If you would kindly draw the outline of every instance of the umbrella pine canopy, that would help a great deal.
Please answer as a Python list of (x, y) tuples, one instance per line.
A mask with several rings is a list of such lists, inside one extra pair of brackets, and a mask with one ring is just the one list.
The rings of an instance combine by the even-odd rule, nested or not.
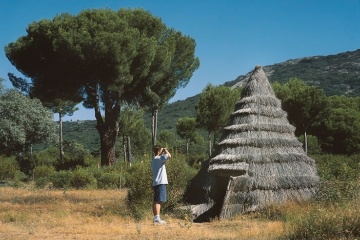
[(249, 77), (244, 87), (241, 100), (237, 104), (228, 126), (224, 128), (222, 137), (207, 165), (208, 182), (210, 193), (209, 201), (215, 201), (210, 206), (217, 209), (211, 211), (222, 218), (226, 218), (242, 213), (256, 210), (274, 204), (290, 201), (303, 201), (312, 197), (316, 192), (319, 182), (314, 160), (308, 157), (303, 150), (302, 145), (295, 136), (295, 128), (287, 121), (287, 113), (281, 109), (281, 101), (277, 99), (262, 67), (257, 66)]

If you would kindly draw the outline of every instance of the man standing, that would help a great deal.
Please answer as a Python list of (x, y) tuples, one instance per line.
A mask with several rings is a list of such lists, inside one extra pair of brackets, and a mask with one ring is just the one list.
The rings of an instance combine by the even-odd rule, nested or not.
[(151, 163), (151, 167), (153, 178), (154, 200), (153, 205), (154, 223), (165, 224), (166, 222), (160, 219), (160, 209), (162, 203), (166, 202), (166, 186), (168, 183), (166, 169), (165, 165), (167, 161), (171, 158), (171, 154), (169, 153), (167, 149), (159, 146), (154, 146), (153, 151), (155, 155)]

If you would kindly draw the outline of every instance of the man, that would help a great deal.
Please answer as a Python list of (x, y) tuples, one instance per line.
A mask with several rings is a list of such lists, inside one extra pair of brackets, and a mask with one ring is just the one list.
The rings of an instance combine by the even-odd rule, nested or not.
[(171, 158), (171, 154), (169, 153), (167, 149), (159, 146), (154, 146), (153, 151), (155, 155), (151, 163), (151, 167), (153, 178), (154, 200), (153, 205), (154, 223), (161, 224), (165, 224), (165, 221), (161, 220), (160, 215), (161, 204), (166, 202), (166, 186), (168, 182), (165, 164)]

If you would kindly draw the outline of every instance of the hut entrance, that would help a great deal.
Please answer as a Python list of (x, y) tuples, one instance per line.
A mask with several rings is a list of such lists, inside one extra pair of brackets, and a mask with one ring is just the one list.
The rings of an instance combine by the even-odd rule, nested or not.
[(231, 176), (228, 181), (228, 182), (224, 196), (219, 216), (221, 217), (219, 218), (228, 218), (242, 213), (244, 209), (244, 207), (246, 203), (246, 196), (248, 192), (249, 181), (249, 177), (246, 173), (246, 175), (234, 177)]

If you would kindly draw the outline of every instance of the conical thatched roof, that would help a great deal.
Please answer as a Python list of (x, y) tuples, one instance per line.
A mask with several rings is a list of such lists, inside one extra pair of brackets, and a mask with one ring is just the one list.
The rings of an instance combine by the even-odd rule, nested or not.
[[(243, 90), (242, 98), (238, 103), (228, 126), (224, 128), (222, 139), (218, 144), (215, 152), (207, 164), (207, 172), (209, 176), (205, 176), (209, 181), (201, 187), (209, 189), (208, 200), (215, 202), (216, 209), (211, 211), (224, 218), (241, 213), (256, 210), (272, 204), (284, 202), (289, 200), (302, 201), (310, 198), (315, 194), (319, 181), (314, 161), (305, 154), (301, 144), (294, 135), (295, 128), (288, 122), (286, 112), (281, 109), (281, 101), (277, 99), (265, 74), (261, 67), (256, 67), (250, 76)], [(202, 213), (194, 213), (199, 216)]]

